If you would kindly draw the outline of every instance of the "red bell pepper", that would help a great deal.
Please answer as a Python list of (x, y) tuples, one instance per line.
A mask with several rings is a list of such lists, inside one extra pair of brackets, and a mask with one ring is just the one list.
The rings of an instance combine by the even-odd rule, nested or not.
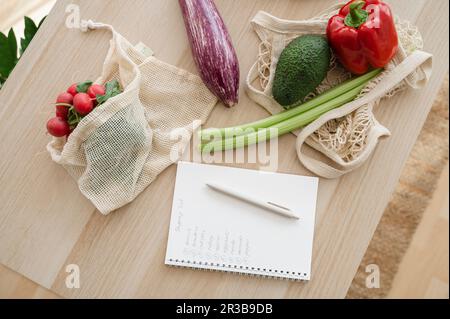
[(346, 69), (355, 74), (362, 74), (367, 72), (370, 66), (377, 68), (382, 68), (391, 60), (396, 53), (398, 48), (398, 38), (391, 10), (387, 3), (377, 0), (356, 1), (352, 0), (342, 7), (338, 14), (334, 16), (329, 20), (327, 28), (327, 36), (330, 44), (333, 49), (335, 54)]

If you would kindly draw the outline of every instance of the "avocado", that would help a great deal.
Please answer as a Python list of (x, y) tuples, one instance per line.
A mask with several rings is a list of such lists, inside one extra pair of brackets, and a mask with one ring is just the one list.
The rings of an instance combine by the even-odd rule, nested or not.
[(312, 92), (325, 78), (329, 69), (331, 54), (329, 45), (325, 37), (318, 35), (304, 35), (295, 39), (282, 51), (276, 68), (272, 91), (274, 99), (282, 106), (287, 109), (294, 105), (302, 102), (308, 94)]

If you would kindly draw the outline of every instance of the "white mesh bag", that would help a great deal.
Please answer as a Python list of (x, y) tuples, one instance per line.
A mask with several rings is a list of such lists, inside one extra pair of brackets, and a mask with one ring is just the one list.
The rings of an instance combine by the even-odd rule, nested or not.
[[(399, 40), (399, 49), (396, 55), (381, 74), (371, 81), (355, 100), (341, 107), (328, 112), (307, 126), (294, 132), (297, 137), (296, 149), (299, 159), (305, 167), (321, 177), (336, 178), (357, 168), (367, 160), (375, 148), (380, 137), (390, 135), (389, 130), (380, 124), (375, 118), (372, 111), (382, 98), (392, 96), (397, 92), (407, 87), (418, 88), (424, 86), (431, 75), (432, 56), (428, 53), (421, 51), (423, 44), (421, 36), (416, 27), (396, 17), (396, 24)], [(330, 17), (337, 13), (343, 4), (337, 4), (316, 17), (308, 20), (296, 21), (280, 19), (262, 11), (258, 12), (252, 21), (252, 25), (261, 41), (258, 58), (250, 70), (246, 81), (248, 96), (272, 114), (278, 113), (284, 110), (272, 97), (272, 84), (278, 60), (284, 48), (295, 38), (304, 34), (317, 34), (325, 36), (327, 24)], [(333, 56), (327, 77), (308, 98), (311, 98), (350, 78), (351, 74), (340, 66)], [(326, 156), (323, 161), (311, 156), (304, 149), (305, 143)]]
[(171, 138), (171, 132), (175, 129), (184, 129), (190, 137), (194, 128), (192, 123), (197, 120), (202, 123), (206, 120), (217, 101), (215, 96), (208, 90), (199, 77), (161, 61), (152, 56), (146, 56), (133, 46), (110, 26), (90, 21), (83, 21), (82, 31), (104, 28), (111, 31), (113, 35), (108, 53), (104, 63), (102, 76), (94, 82), (104, 83), (112, 79), (117, 79), (124, 91), (97, 107), (83, 118), (69, 138), (53, 138), (47, 147), (53, 161), (63, 166), (77, 182), (80, 190), (95, 206), (104, 215), (132, 201), (166, 168), (174, 162), (173, 149), (175, 143), (179, 149), (181, 143), (190, 143), (183, 135), (183, 141)]

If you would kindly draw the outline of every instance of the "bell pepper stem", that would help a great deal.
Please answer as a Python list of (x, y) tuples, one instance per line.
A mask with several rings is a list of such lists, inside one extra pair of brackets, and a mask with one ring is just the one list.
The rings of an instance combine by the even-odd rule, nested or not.
[(345, 18), (345, 24), (350, 27), (359, 28), (362, 24), (366, 22), (368, 18), (368, 12), (361, 8), (365, 5), (365, 1), (356, 1), (352, 3), (351, 2), (349, 9), (349, 13)]

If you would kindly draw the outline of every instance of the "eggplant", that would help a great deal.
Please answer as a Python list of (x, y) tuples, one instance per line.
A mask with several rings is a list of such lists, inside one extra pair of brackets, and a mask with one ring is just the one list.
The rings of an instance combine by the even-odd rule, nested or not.
[(202, 80), (212, 93), (218, 97), (226, 106), (231, 107), (237, 104), (239, 95), (239, 65), (236, 53), (229, 34), (221, 16), (212, 0), (179, 0), (186, 28), (194, 59)]

